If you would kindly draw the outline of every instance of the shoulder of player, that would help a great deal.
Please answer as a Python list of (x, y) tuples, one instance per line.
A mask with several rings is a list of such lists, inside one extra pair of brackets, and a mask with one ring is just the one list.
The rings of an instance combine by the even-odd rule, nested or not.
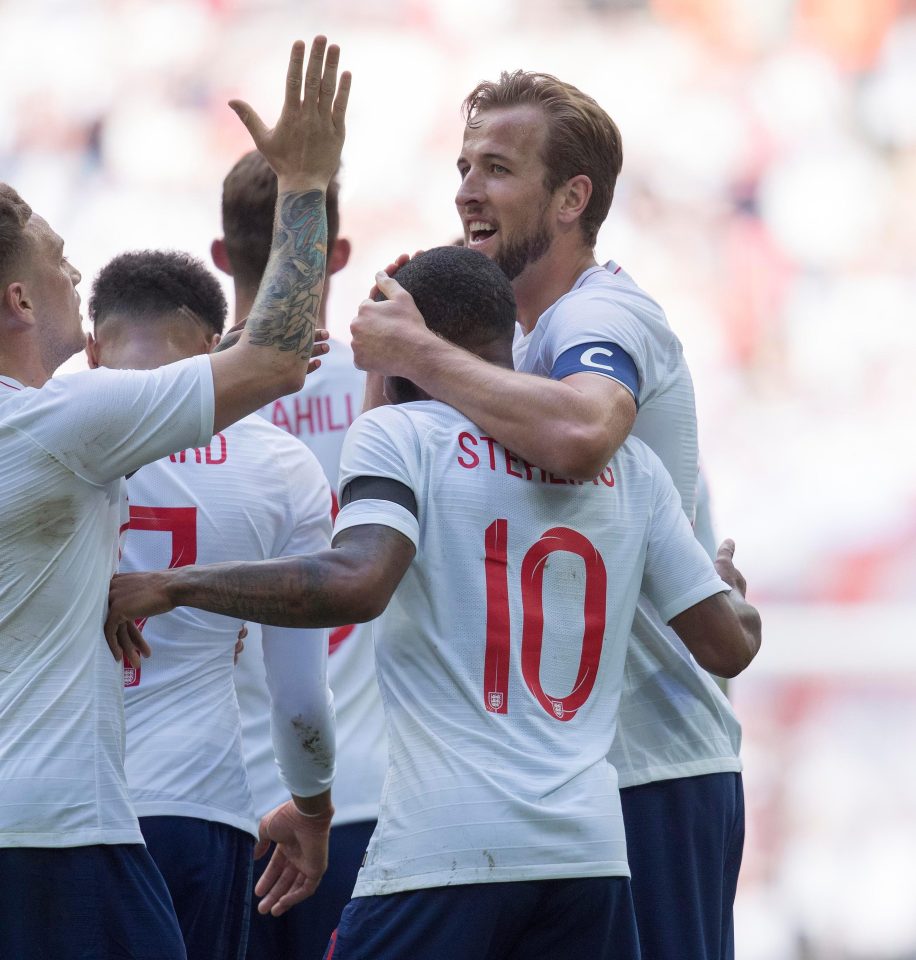
[(642, 440), (630, 434), (616, 451), (611, 461), (611, 465), (620, 473), (630, 471), (647, 478), (654, 478), (659, 471), (668, 474), (657, 454)]
[(582, 323), (598, 324), (612, 321), (616, 324), (625, 324), (663, 341), (668, 342), (676, 338), (660, 305), (628, 278), (621, 280), (608, 270), (600, 270), (589, 276), (586, 282), (570, 291), (557, 300), (547, 313), (549, 321), (558, 320), (564, 329)]
[(256, 412), (246, 417), (222, 431), (227, 438), (236, 439), (245, 444), (252, 444), (257, 451), (269, 457), (282, 457), (288, 461), (304, 465), (323, 474), (318, 459), (308, 446), (287, 431), (273, 424)]

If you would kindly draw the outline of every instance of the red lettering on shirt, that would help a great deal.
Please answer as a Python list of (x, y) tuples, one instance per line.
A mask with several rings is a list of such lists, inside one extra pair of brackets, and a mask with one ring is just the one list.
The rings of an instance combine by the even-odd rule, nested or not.
[[(210, 465), (219, 465), (226, 462), (228, 454), (227, 443), (224, 434), (216, 433), (209, 444), (204, 450), (203, 455), (200, 448), (189, 448), (169, 455), (171, 463), (178, 463), (182, 464), (187, 462), (189, 450), (193, 450), (194, 462), (199, 464), (204, 463)], [(218, 453), (214, 453), (214, 444), (218, 449)]]
[(512, 469), (512, 464), (519, 465), (517, 458), (508, 449), (504, 449), (505, 458), (506, 474), (519, 478), (524, 478), (524, 475)]
[(473, 469), (479, 465), (480, 459), (477, 454), (465, 445), (469, 443), (475, 446), (477, 445), (477, 439), (471, 434), (467, 432), (462, 432), (458, 438), (458, 442), (460, 449), (471, 458), (469, 462), (465, 461), (460, 454), (457, 458), (458, 464), (467, 469)]
[[(481, 435), (476, 436), (467, 431), (463, 431), (458, 434), (457, 441), (460, 452), (456, 457), (457, 464), (464, 469), (474, 469), (481, 466), (487, 467), (494, 472), (503, 472), (510, 477), (551, 485), (585, 486), (588, 482), (558, 476), (540, 467), (536, 467), (514, 453), (498, 444), (494, 438)], [(591, 485), (611, 488), (615, 487), (615, 478), (611, 466), (607, 465), (599, 476), (592, 479)], [(482, 460), (476, 449), (480, 443), (486, 443), (490, 458)], [(498, 459), (496, 451), (498, 447), (503, 453)]]
[(496, 442), (493, 437), (481, 436), (480, 439), (488, 444), (489, 452), (489, 463), (491, 471), (495, 471), (496, 467), (495, 450)]

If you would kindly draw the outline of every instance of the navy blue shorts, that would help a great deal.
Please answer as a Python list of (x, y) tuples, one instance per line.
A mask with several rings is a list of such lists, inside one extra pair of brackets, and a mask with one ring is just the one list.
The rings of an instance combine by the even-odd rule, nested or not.
[(643, 960), (734, 960), (733, 908), (744, 842), (744, 806), (741, 774), (722, 773), (654, 782), (621, 790), (629, 862)]
[(640, 960), (639, 945), (629, 880), (620, 876), (476, 884), (434, 888), (353, 899), (347, 906), (325, 954), (325, 960), (540, 960)]
[(189, 817), (155, 816), (140, 818), (140, 826), (149, 851), (164, 878), (173, 902), (189, 960), (240, 960), (245, 954), (248, 926), (254, 839), (249, 833), (228, 825)]
[[(321, 960), (329, 939), (350, 899), (360, 866), (376, 823), (372, 820), (332, 827), (330, 832), (328, 868), (315, 894), (279, 917), (257, 914), (257, 898), (253, 896), (247, 960)], [(255, 863), (255, 884), (269, 862), (269, 854)]]
[(185, 960), (185, 949), (166, 885), (143, 844), (121, 844), (58, 848), (2, 848), (0, 852), (0, 955), (6, 960)]

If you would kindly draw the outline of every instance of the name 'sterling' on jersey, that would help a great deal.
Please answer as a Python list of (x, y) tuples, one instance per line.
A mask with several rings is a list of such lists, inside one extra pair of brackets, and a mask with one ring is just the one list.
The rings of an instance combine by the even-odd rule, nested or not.
[(466, 469), (474, 469), (488, 466), (491, 471), (498, 472), (524, 480), (559, 485), (584, 485), (589, 482), (594, 485), (602, 484), (610, 488), (615, 486), (615, 479), (610, 465), (606, 466), (600, 475), (590, 481), (582, 481), (558, 477), (540, 467), (533, 466), (512, 452), (500, 446), (494, 438), (462, 431), (458, 436), (458, 446), (462, 452), (457, 455), (457, 464)]

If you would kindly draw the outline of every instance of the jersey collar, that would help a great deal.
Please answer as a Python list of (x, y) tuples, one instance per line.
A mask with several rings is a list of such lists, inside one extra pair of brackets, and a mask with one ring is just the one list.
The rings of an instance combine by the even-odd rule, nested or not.
[(11, 377), (4, 375), (0, 375), (0, 389), (5, 388), (15, 391), (20, 391), (24, 388), (23, 384)]

